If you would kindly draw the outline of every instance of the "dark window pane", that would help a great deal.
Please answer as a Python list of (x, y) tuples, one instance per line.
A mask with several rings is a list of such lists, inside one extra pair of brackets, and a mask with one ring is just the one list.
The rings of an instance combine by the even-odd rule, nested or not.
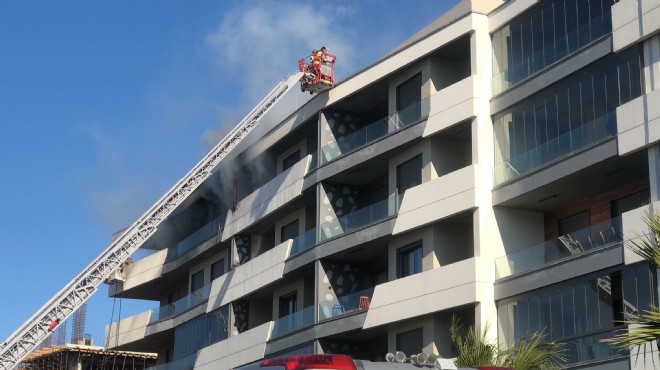
[(216, 262), (211, 265), (211, 279), (214, 280), (219, 277), (223, 275), (225, 271), (225, 261), (224, 259), (220, 259), (220, 260)]
[(408, 189), (415, 186), (421, 184), (422, 157), (421, 154), (397, 166), (397, 188), (398, 194), (402, 194)]
[(282, 167), (282, 171), (286, 171), (289, 168), (296, 164), (301, 159), (301, 155), (300, 150), (297, 150), (297, 151), (291, 154), (285, 158), (283, 160)]
[(421, 118), (421, 97), (422, 75), (419, 73), (397, 87), (396, 93), (397, 95), (396, 106), (399, 118), (400, 121), (404, 124), (409, 124)]
[(280, 297), (279, 302), (279, 318), (292, 314), (296, 312), (297, 304), (297, 294), (298, 293), (294, 292)]
[(420, 328), (406, 332), (397, 334), (396, 339), (396, 350), (405, 353), (408, 357), (413, 354), (417, 354), (422, 352), (423, 348), (423, 329), (421, 328)]
[(417, 242), (412, 245), (401, 248), (398, 253), (398, 277), (400, 278), (408, 276), (422, 272), (422, 242)]
[(204, 270), (201, 270), (197, 272), (193, 274), (192, 273), (190, 284), (190, 292), (194, 292), (200, 289), (204, 286)]
[(299, 221), (297, 218), (296, 220), (286, 225), (281, 228), (281, 242), (283, 242), (290, 239), (295, 239), (299, 234)]

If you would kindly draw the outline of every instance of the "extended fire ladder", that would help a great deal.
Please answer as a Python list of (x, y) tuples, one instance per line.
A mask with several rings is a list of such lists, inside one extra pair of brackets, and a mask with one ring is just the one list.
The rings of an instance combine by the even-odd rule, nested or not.
[(214, 168), (259, 122), (260, 118), (292, 87), (297, 84), (302, 75), (300, 71), (289, 76), (275, 87), (247, 116), (184, 177), (162, 197), (143, 215), (134, 223), (99, 256), (0, 345), (0, 370), (13, 369), (49, 335), (49, 325), (56, 320), (63, 322), (79, 308), (115, 270), (119, 268), (147, 239), (155, 233), (158, 226), (164, 220), (201, 184), (211, 175)]

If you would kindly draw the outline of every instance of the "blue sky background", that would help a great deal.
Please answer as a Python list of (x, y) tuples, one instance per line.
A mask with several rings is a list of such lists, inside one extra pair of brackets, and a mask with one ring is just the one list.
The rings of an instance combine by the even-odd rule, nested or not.
[[(311, 49), (325, 45), (338, 56), (336, 71), (339, 80), (369, 65), (455, 4), (457, 0), (265, 1), (124, 1), (61, 1), (9, 0), (0, 2), (0, 288), (4, 296), (0, 309), (0, 341), (7, 337), (109, 245), (112, 233), (132, 222), (205, 155), (223, 133), (235, 125), (272, 86), (297, 68), (297, 60), (309, 53)], [(102, 345), (105, 326), (111, 319), (113, 301), (108, 295), (104, 285), (88, 303), (87, 328), (97, 345)], [(122, 300), (122, 318), (155, 307), (157, 303)]]

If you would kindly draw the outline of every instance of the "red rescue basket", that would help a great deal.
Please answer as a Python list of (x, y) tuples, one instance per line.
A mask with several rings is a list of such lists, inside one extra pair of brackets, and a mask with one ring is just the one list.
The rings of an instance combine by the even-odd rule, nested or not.
[(307, 58), (299, 59), (299, 70), (304, 73), (300, 80), (301, 85), (301, 89), (303, 92), (307, 91), (311, 94), (321, 92), (331, 88), (334, 86), (334, 64), (337, 57), (327, 52), (321, 52), (319, 51), (310, 56), (310, 63), (305, 62)]

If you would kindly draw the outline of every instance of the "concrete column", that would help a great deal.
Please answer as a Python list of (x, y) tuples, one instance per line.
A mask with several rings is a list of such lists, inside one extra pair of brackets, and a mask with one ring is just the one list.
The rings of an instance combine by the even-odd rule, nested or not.
[(653, 204), (660, 201), (660, 144), (656, 144), (648, 148), (648, 155), (649, 177), (650, 193), (651, 203)]

